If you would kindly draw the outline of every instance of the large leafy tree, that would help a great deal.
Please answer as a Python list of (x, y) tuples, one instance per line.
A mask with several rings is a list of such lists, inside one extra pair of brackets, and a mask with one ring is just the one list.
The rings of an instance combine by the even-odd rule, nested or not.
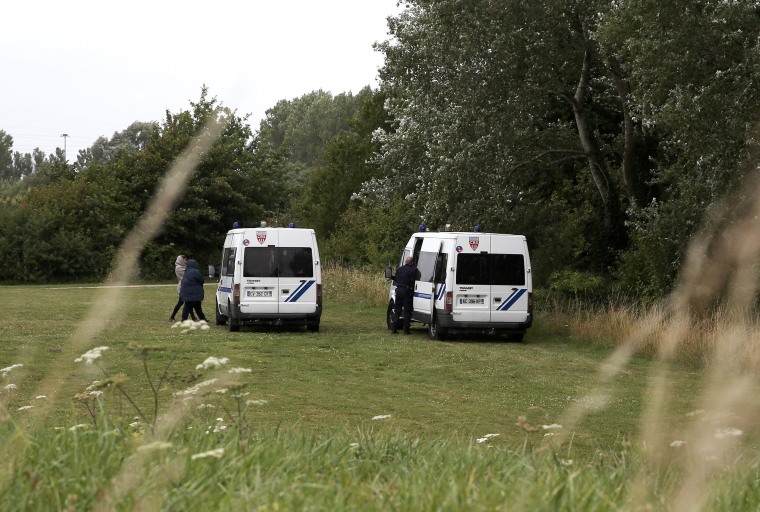
[[(387, 179), (366, 182), (363, 194), (378, 197), (399, 193), (419, 218), (436, 227), (450, 221), (457, 229), (484, 222), (489, 229), (526, 232), (536, 250), (540, 277), (566, 266), (605, 272), (623, 251), (624, 266), (643, 261), (648, 265), (632, 274), (655, 273), (662, 284), (671, 280), (685, 241), (698, 222), (698, 215), (742, 177), (736, 166), (747, 155), (746, 148), (757, 114), (757, 1), (729, 2), (718, 0), (659, 2), (651, 0), (577, 2), (572, 0), (518, 1), (409, 0), (405, 12), (390, 21), (392, 40), (378, 46), (387, 58), (381, 74), (391, 116), (396, 120), (395, 132), (383, 135), (380, 161)], [(655, 271), (656, 261), (645, 254), (647, 248), (667, 262)], [(634, 255), (628, 247), (631, 226), (635, 226)]]

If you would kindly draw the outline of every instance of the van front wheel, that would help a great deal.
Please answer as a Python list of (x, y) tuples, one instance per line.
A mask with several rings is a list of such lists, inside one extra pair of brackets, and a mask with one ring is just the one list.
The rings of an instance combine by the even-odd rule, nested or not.
[[(387, 328), (392, 331), (394, 328), (393, 324), (394, 320), (395, 311), (395, 305), (393, 301), (389, 301), (386, 318)], [(403, 318), (396, 319), (396, 330), (401, 329), (403, 324), (403, 320)]]
[(432, 320), (428, 326), (428, 332), (430, 340), (443, 341), (446, 336), (446, 330), (440, 327), (437, 317), (434, 313)]

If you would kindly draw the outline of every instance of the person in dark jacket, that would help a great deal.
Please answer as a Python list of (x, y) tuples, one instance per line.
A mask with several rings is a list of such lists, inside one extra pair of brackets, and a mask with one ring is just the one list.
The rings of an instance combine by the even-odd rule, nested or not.
[(199, 319), (205, 321), (206, 319), (202, 309), (202, 302), (204, 298), (204, 291), (203, 287), (204, 281), (204, 277), (200, 270), (196, 260), (190, 259), (187, 263), (186, 269), (180, 285), (180, 297), (185, 303), (182, 312), (182, 321), (186, 320), (193, 310)]
[(404, 334), (410, 334), (410, 326), (412, 311), (414, 284), (418, 277), (419, 272), (414, 266), (414, 261), (412, 256), (408, 256), (405, 260), (405, 264), (398, 267), (394, 279), (396, 287), (395, 291), (394, 314), (394, 320), (392, 330), (392, 334), (397, 334), (397, 321), (400, 317), (402, 310), (404, 314), (403, 321)]
[[(170, 323), (174, 323), (176, 315), (184, 304), (184, 302), (179, 295), (181, 283), (187, 266), (187, 259), (185, 255), (179, 255), (175, 262), (175, 274), (178, 280), (177, 289), (178, 301), (174, 307), (171, 315), (169, 319)], [(190, 313), (191, 317), (195, 322), (196, 319), (195, 314), (191, 311)]]

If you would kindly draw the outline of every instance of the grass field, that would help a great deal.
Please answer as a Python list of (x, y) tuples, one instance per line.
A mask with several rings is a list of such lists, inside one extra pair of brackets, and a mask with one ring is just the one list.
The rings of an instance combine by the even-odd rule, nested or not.
[[(607, 399), (566, 432), (563, 417), (577, 404), (594, 400), (599, 372), (615, 344), (586, 343), (542, 322), (541, 313), (523, 343), (464, 337), (432, 342), (421, 327), (408, 336), (393, 336), (386, 330), (383, 297), (340, 294), (327, 287), (321, 332), (248, 328), (234, 334), (219, 326), (184, 333), (166, 321), (176, 298), (176, 286), (127, 287), (116, 294), (122, 302), (100, 331), (87, 328), (86, 317), (103, 306), (105, 289), (61, 286), (1, 286), (0, 368), (23, 364), (0, 374), (0, 403), (4, 405), (0, 508), (4, 510), (233, 510), (368, 510), (514, 510), (517, 506), (553, 510), (607, 510), (641, 506), (668, 508), (670, 478), (678, 480), (665, 466), (642, 473), (638, 442), (653, 366), (652, 359), (634, 358), (606, 387)], [(664, 374), (675, 397), (657, 418), (657, 428), (677, 441), (695, 407), (703, 376), (698, 368), (670, 365)], [(712, 506), (757, 506), (760, 498), (747, 498), (757, 486), (750, 463), (747, 475), (733, 478), (712, 495)], [(174, 393), (213, 377), (224, 378), (225, 393), (210, 392), (185, 406)], [(95, 380), (106, 381), (106, 373), (114, 384), (96, 398), (72, 399)], [(74, 358), (99, 345), (108, 347), (94, 364), (75, 363)], [(230, 360), (216, 371), (195, 369), (210, 356)], [(213, 286), (207, 286), (206, 315), (213, 320)], [(191, 456), (222, 448), (225, 455)], [(228, 368), (251, 369), (237, 374), (225, 373)], [(741, 458), (754, 460), (754, 451), (744, 451)], [(168, 367), (159, 389), (151, 390)], [(156, 405), (159, 419), (152, 429)]]

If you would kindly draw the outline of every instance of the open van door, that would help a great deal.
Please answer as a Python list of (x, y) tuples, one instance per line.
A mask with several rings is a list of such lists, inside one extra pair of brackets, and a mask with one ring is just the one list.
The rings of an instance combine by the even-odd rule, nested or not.
[(413, 318), (418, 321), (425, 323), (429, 323), (432, 317), (435, 298), (434, 285), (438, 255), (441, 245), (441, 240), (436, 238), (424, 238), (420, 250), (417, 263), (417, 268), (419, 272), (418, 278), (416, 282), (413, 297), (413, 309), (414, 313)]

